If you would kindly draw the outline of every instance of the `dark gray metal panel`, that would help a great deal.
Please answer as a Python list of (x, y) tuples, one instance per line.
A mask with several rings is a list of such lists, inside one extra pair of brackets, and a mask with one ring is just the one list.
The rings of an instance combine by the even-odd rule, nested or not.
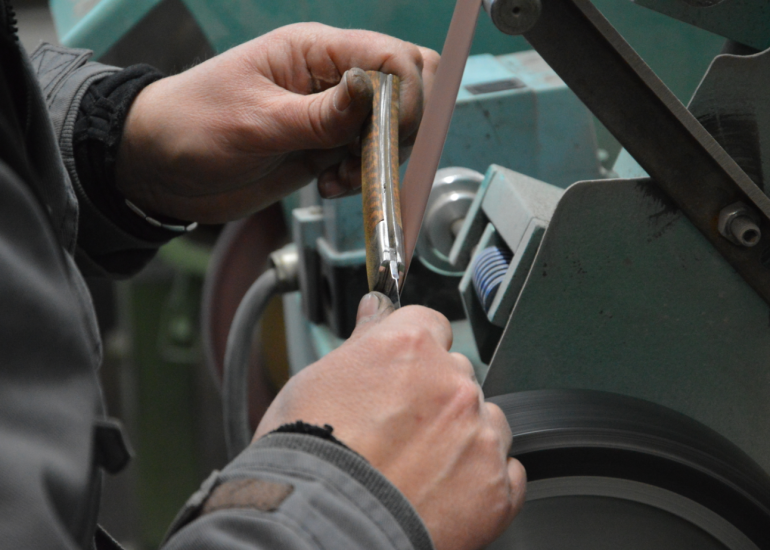
[(566, 191), (548, 229), (528, 279), (495, 354), (484, 387), (489, 397), (515, 391), (551, 388), (578, 388), (603, 390), (642, 398), (675, 409), (711, 427), (739, 446), (768, 471), (770, 467), (770, 309), (650, 180), (611, 180), (575, 184)]
[(770, 46), (770, 4), (765, 0), (632, 0), (636, 3), (690, 24), (744, 44), (760, 49), (764, 49)]
[(213, 56), (214, 50), (195, 19), (181, 0), (164, 0), (154, 8), (103, 55), (98, 61), (121, 67), (139, 63), (147, 63), (168, 74), (174, 74), (182, 71)]
[(542, 0), (542, 14), (538, 24), (524, 36), (557, 73), (663, 189), (712, 244), (766, 301), (770, 304), (770, 249), (766, 242), (752, 248), (736, 246), (719, 234), (717, 223), (720, 210), (742, 199), (755, 206), (762, 219), (760, 225), (764, 232), (770, 233), (770, 198), (762, 192), (675, 97), (592, 4), (589, 0)]

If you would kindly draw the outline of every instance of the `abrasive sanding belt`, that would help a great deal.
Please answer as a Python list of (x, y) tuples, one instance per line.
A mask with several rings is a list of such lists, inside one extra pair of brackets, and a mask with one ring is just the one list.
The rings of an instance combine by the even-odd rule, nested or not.
[(469, 55), (481, 6), (483, 0), (458, 0), (454, 12), (443, 49), (441, 60), (434, 81), (430, 98), (427, 103), (401, 190), (401, 210), (404, 239), (405, 263), (408, 270), (415, 248), (424, 214), (443, 149), (450, 124), (467, 59)]

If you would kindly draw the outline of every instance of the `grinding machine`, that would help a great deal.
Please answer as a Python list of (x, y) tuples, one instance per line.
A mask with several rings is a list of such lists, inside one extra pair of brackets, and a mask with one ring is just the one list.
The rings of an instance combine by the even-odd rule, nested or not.
[[(454, 348), (471, 358), (487, 398), (503, 407), (515, 436), (511, 454), (524, 462), (529, 480), (527, 503), (521, 515), (491, 549), (770, 549), (770, 200), (764, 192), (764, 173), (770, 173), (770, 4), (762, 0), (634, 0), (641, 5), (727, 39), (722, 53), (714, 58), (686, 108), (588, 0), (483, 0), (482, 19), (493, 21), (499, 35), (523, 35), (533, 49), (504, 55), (481, 54), (467, 57), (438, 171), (431, 169), (432, 185), (400, 302), (432, 306), (449, 317), (455, 333)], [(294, 374), (341, 344), (353, 329), (357, 304), (367, 287), (364, 223), (361, 198), (323, 201), (310, 186), (284, 202), (283, 209), (224, 230), (203, 298), (209, 360), (218, 372), (226, 371), (223, 385), (229, 452), (235, 454), (245, 445), (266, 393), (247, 389), (247, 370), (263, 368), (249, 351), (255, 327), (271, 296), (281, 294), (289, 374)], [(261, 267), (242, 286), (242, 307), (216, 315), (234, 261), (244, 255), (245, 236), (276, 226), (283, 214), (288, 232), (271, 238), (273, 267), (246, 292)], [(603, 167), (594, 116), (624, 147), (613, 167)], [(472, 33), (476, 21), (452, 21)], [(474, 10), (482, 0), (459, 1)], [(225, 353), (226, 328), (235, 317)], [(413, 182), (407, 171), (402, 197)], [(443, 144), (443, 135), (422, 137)], [(409, 163), (431, 164), (417, 155)]]

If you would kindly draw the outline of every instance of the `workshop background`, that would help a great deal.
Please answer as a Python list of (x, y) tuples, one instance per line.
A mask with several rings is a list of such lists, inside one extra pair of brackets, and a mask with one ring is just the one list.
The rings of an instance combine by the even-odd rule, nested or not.
[[(110, 414), (124, 421), (138, 456), (124, 473), (107, 479), (100, 522), (129, 550), (156, 549), (176, 511), (212, 469), (224, 466), (225, 458), (219, 383), (204, 350), (205, 331), (211, 328), (202, 307), (205, 280), (220, 227), (204, 227), (165, 246), (155, 260), (138, 276), (128, 282), (89, 281), (99, 315), (105, 347), (105, 362), (101, 373)], [(79, 0), (50, 2), (57, 13), (58, 33), (48, 5), (44, 0), (15, 0), (22, 42), (30, 52), (43, 40), (94, 49), (102, 61), (120, 66), (141, 62), (150, 63), (172, 74), (234, 45), (285, 24), (301, 21), (318, 21), (340, 27), (368, 28), (441, 50), (454, 4), (451, 0), (383, 0), (353, 3), (343, 0), (285, 0), (276, 3), (263, 0)], [(597, 6), (680, 99), (686, 103), (724, 39), (622, 0), (595, 0)], [(472, 53), (501, 55), (529, 49), (524, 39), (506, 36), (495, 30), (487, 17), (480, 18)], [(275, 391), (287, 375), (286, 352), (280, 344), (261, 351), (266, 357), (269, 391)], [(597, 121), (600, 163), (609, 172), (621, 147)], [(266, 342), (284, 342), (279, 300), (267, 315), (276, 322), (265, 323)], [(286, 230), (279, 227), (263, 237), (273, 248), (285, 239)], [(98, 13), (85, 27), (78, 24), (89, 14)], [(285, 223), (279, 211), (271, 218), (275, 224)], [(250, 258), (233, 258), (232, 262), (248, 262)], [(256, 266), (242, 269), (248, 275)]]

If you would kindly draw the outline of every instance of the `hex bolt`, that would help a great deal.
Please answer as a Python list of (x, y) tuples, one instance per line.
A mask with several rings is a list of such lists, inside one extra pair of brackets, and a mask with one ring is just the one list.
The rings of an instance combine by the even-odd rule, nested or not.
[(494, 25), (502, 32), (509, 35), (520, 35), (532, 29), (540, 17), (541, 11), (541, 0), (483, 0), (483, 6), (489, 15)]
[(738, 202), (726, 207), (720, 212), (718, 225), (719, 233), (735, 244), (746, 247), (752, 247), (758, 244), (761, 239), (761, 230), (759, 226), (759, 217), (746, 205), (742, 202)]

